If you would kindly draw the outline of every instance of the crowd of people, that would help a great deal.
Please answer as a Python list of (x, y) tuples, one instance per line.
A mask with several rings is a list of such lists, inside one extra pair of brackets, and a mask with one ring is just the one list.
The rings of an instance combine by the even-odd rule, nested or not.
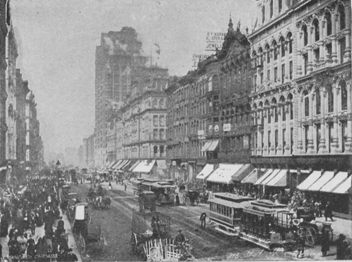
[[(78, 261), (77, 257), (69, 246), (67, 234), (64, 225), (59, 208), (60, 202), (55, 178), (48, 177), (44, 179), (39, 178), (28, 180), (26, 185), (22, 185), (22, 189), (7, 186), (8, 197), (0, 200), (1, 208), (0, 237), (4, 238), (8, 237), (8, 248), (9, 252), (8, 261), (68, 261)], [(44, 227), (44, 235), (40, 234), (40, 227)]]

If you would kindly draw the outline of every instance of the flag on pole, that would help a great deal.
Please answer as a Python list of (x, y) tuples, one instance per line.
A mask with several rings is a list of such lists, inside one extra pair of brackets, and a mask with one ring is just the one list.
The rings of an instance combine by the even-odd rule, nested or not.
[(154, 45), (156, 48), (156, 53), (160, 55), (161, 51), (160, 46), (156, 43), (154, 43)]

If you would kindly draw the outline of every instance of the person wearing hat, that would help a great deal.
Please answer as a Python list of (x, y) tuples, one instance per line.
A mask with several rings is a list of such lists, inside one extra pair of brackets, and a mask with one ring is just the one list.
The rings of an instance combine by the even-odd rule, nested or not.
[(183, 243), (184, 241), (185, 243), (185, 236), (183, 234), (181, 229), (179, 229), (178, 232), (178, 234), (175, 238), (175, 244), (178, 245)]
[(74, 254), (72, 249), (71, 247), (68, 251), (67, 260), (67, 262), (74, 262), (78, 261), (78, 259), (76, 255), (77, 254)]
[(324, 230), (323, 229), (321, 242), (322, 246), (321, 248), (322, 254), (323, 257), (327, 256), (327, 251), (331, 250), (329, 248), (330, 241), (329, 236), (329, 232), (326, 230)]

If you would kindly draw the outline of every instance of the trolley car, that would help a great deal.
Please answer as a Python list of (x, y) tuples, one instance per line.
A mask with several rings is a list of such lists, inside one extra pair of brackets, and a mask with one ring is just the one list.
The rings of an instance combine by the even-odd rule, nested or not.
[(248, 206), (243, 208), (242, 223), (242, 231), (240, 235), (240, 238), (260, 246), (266, 249), (271, 250), (276, 247), (285, 247), (286, 244), (292, 244), (293, 238), (291, 230), (293, 230), (292, 224), (293, 222), (291, 213), (287, 210), (285, 205), (275, 204), (273, 202), (264, 200), (257, 200), (259, 201), (254, 201)]
[(151, 189), (155, 194), (156, 196), (156, 204), (158, 205), (162, 205), (173, 204), (174, 202), (174, 197), (176, 186), (169, 182), (165, 181), (159, 181), (152, 184)]
[(210, 206), (210, 210), (209, 217), (211, 222), (216, 225), (215, 228), (216, 230), (229, 236), (239, 236), (241, 229), (241, 218), (244, 206), (251, 204), (249, 203), (255, 199), (249, 197), (239, 196), (234, 194), (228, 193), (215, 193), (213, 199), (209, 200)]

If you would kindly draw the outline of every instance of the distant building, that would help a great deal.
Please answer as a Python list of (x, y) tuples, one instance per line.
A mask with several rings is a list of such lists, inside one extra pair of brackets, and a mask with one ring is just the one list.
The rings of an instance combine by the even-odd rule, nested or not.
[[(122, 105), (126, 98), (131, 84), (131, 72), (135, 67), (146, 64), (147, 58), (141, 55), (142, 43), (138, 40), (136, 31), (130, 27), (124, 27), (118, 32), (101, 33), (101, 45), (96, 47), (95, 90), (95, 165), (101, 167), (105, 166), (107, 160), (112, 159), (114, 156), (108, 153), (108, 137), (109, 123), (113, 118), (113, 112)], [(109, 134), (110, 140), (113, 134)]]
[(78, 149), (76, 148), (71, 147), (67, 147), (66, 149), (65, 147), (65, 153), (64, 151), (65, 159), (65, 165), (67, 166), (71, 165), (75, 167), (79, 164), (78, 155)]

